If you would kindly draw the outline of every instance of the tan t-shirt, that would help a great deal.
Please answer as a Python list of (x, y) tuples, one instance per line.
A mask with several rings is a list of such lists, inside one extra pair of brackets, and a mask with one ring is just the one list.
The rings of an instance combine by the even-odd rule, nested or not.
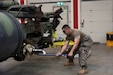
[(86, 34), (85, 34), (79, 30), (75, 29), (73, 29), (71, 34), (67, 36), (66, 35), (66, 40), (70, 40), (75, 41), (73, 40), (77, 38), (80, 37), (80, 41), (82, 41)]

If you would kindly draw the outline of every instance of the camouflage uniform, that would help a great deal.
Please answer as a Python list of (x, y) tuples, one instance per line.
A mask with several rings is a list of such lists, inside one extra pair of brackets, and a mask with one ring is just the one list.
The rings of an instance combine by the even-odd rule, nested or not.
[[(78, 30), (73, 30), (71, 34), (66, 37), (66, 40), (70, 40), (74, 41), (75, 38), (80, 37), (80, 41), (78, 46), (74, 52), (72, 57), (68, 56), (67, 57), (69, 60), (69, 62), (73, 62), (74, 56), (75, 54), (79, 54), (79, 63), (81, 67), (85, 67), (83, 66), (87, 67), (87, 65), (86, 61), (89, 56), (90, 56), (91, 50), (90, 49), (93, 43), (92, 38), (91, 40), (90, 36), (87, 35)], [(72, 47), (72, 46), (68, 49), (68, 53), (69, 53)]]

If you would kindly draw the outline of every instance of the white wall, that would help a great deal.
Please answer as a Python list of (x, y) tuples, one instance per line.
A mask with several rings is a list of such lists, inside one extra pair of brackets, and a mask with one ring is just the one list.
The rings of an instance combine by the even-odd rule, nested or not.
[(90, 35), (93, 39), (94, 42), (106, 43), (106, 33), (109, 32), (113, 31), (113, 1), (111, 0), (103, 0), (99, 1), (86, 1), (85, 3), (85, 1), (81, 3), (81, 20), (85, 19), (83, 20), (85, 20), (83, 27), (81, 27), (81, 30), (86, 33)]

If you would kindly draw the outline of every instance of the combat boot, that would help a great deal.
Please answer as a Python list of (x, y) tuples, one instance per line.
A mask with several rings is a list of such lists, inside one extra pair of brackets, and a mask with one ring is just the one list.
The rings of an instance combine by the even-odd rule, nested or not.
[(66, 66), (74, 66), (74, 62), (67, 62), (63, 65)]
[(79, 70), (78, 75), (82, 75), (88, 73), (88, 70), (85, 68), (83, 68)]

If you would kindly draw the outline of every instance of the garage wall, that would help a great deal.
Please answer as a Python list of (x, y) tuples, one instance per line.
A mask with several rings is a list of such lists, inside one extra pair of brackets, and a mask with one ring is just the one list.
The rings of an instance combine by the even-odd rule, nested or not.
[[(97, 1), (93, 0), (83, 0), (85, 1), (81, 1), (80, 10), (80, 23), (83, 22), (84, 19), (84, 23), (82, 26), (82, 23), (79, 27), (81, 28), (78, 28), (87, 34), (91, 36), (94, 42), (105, 43), (106, 43), (106, 33), (109, 32), (113, 31), (113, 0), (95, 0)], [(60, 36), (66, 36), (62, 33), (61, 29), (62, 25), (67, 23), (72, 27), (74, 26), (71, 26), (72, 24), (71, 11), (72, 13), (71, 7), (71, 5), (72, 7), (71, 2), (68, 2), (63, 5), (68, 6), (68, 10), (67, 11), (68, 15), (66, 13), (65, 11), (65, 14), (63, 13), (62, 16), (64, 18), (63, 20), (67, 20), (68, 22), (64, 21), (61, 21), (61, 23), (57, 28), (57, 34), (58, 38)], [(42, 4), (43, 5), (42, 10), (44, 12), (51, 12), (53, 11), (53, 7), (57, 6), (57, 3), (50, 3), (46, 4)], [(60, 0), (26, 0), (28, 4), (37, 2), (38, 3), (43, 2), (47, 2), (62, 1)], [(61, 0), (63, 1), (70, 1), (72, 0)], [(68, 17), (67, 18), (67, 19), (65, 17), (66, 14)], [(41, 4), (37, 4), (36, 4), (37, 6)]]
[(100, 1), (85, 1), (81, 2), (81, 21), (85, 20), (84, 21), (84, 23), (85, 24), (81, 25), (81, 30), (86, 33), (90, 35), (93, 39), (94, 42), (105, 43), (106, 43), (106, 33), (109, 32), (113, 31), (113, 1), (111, 0), (102, 0)]

